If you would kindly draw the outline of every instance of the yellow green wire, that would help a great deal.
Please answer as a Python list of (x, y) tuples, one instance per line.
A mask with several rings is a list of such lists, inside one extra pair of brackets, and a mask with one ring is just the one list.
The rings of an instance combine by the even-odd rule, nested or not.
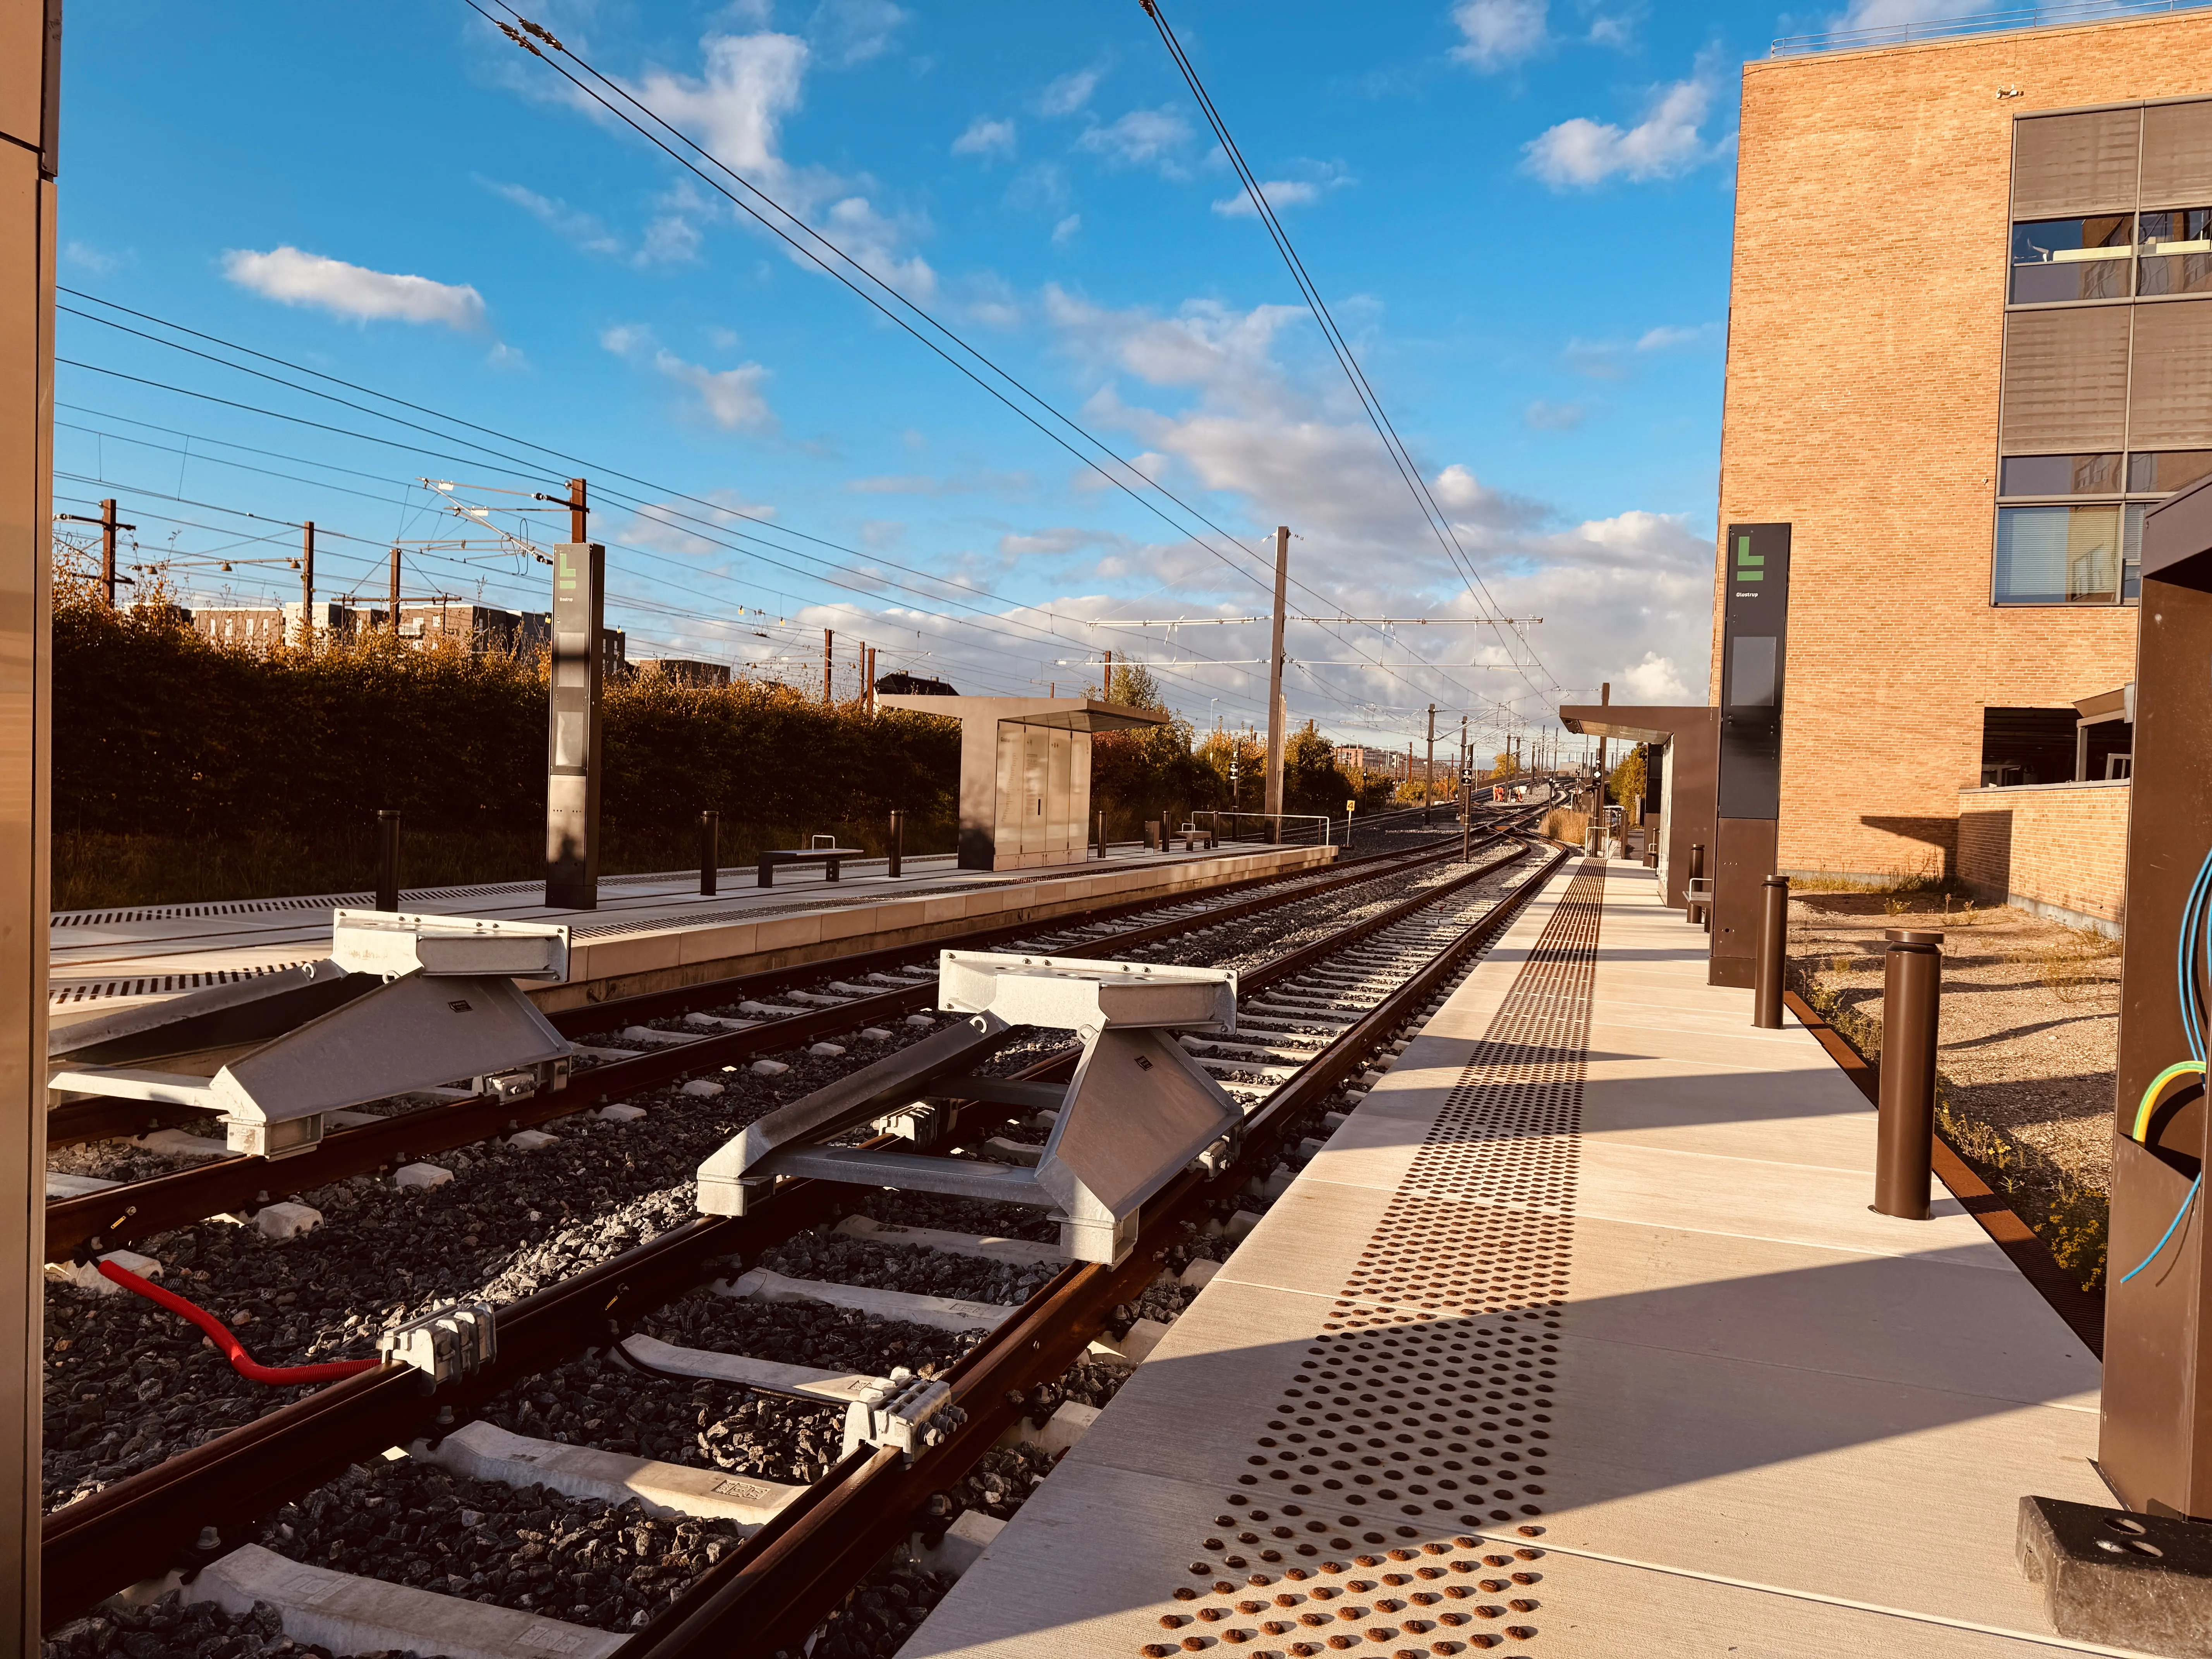
[(2151, 1118), (2164, 1089), (2177, 1078), (2187, 1075), (2206, 1076), (2207, 1067), (2205, 1061), (2191, 1060), (2171, 1065), (2157, 1074), (2143, 1092), (2133, 1124), (2131, 1138), (2138, 1143), (2146, 1144)]

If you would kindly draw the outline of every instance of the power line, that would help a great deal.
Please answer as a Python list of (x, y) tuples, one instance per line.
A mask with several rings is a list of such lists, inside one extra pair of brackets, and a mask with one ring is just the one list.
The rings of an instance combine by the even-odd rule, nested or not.
[[(1447, 558), (1457, 567), (1492, 614), (1500, 610), (1458, 540), (1456, 533), (1384, 410), (1283, 228), (1197, 73), (1155, 0), (1140, 0), (1237, 173), (1364, 410)], [(1557, 689), (1558, 682), (1530, 647), (1530, 654)], [(1530, 689), (1543, 696), (1542, 689), (1528, 679)]]

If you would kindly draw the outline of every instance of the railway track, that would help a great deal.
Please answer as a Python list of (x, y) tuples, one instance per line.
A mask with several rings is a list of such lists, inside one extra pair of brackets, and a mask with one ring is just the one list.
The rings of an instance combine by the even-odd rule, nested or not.
[[(731, 1631), (801, 1638), (921, 1516), (930, 1529), (930, 1499), (960, 1484), (1018, 1412), (1044, 1400), (1091, 1340), (1157, 1293), (1161, 1260), (1206, 1260), (1205, 1224), (1249, 1185), (1262, 1203), (1273, 1158), (1293, 1130), (1319, 1129), (1324, 1107), (1415, 1014), (1511, 908), (1474, 900), (1472, 875), (1453, 877), (1244, 975), (1237, 1036), (1186, 1042), (1248, 1111), (1245, 1150), (1234, 1170), (1186, 1176), (1146, 1207), (1140, 1248), (1119, 1268), (1067, 1267), (1022, 1302), (984, 1315), (939, 1309), (936, 1327), (899, 1317), (917, 1304), (877, 1297), (887, 1339), (929, 1351), (967, 1419), (957, 1431), (915, 1459), (858, 1446), (804, 1483), (769, 1481), (749, 1471), (734, 1484), (763, 1492), (740, 1525), (727, 1504), (703, 1553), (704, 1575), (672, 1602), (638, 1607), (632, 1622), (656, 1614), (624, 1652), (731, 1651)], [(434, 1457), (442, 1433), (484, 1416), (520, 1421), (513, 1399), (548, 1371), (584, 1364), (667, 1382), (665, 1369), (637, 1358), (641, 1346), (665, 1360), (672, 1344), (641, 1334), (671, 1304), (717, 1295), (699, 1288), (728, 1257), (752, 1264), (848, 1212), (837, 1237), (878, 1248), (885, 1235), (854, 1212), (855, 1188), (794, 1181), (757, 1217), (690, 1220), (498, 1309), (495, 1363), (427, 1396), (419, 1373), (389, 1365), (330, 1387), (55, 1512), (46, 1526), (46, 1603), (51, 1620), (172, 1565), (223, 1554), (290, 1501), (387, 1447), (422, 1439)], [(860, 1019), (927, 1003), (934, 986), (915, 980), (859, 996), (854, 979), (753, 1016), (762, 1023), (597, 1066), (580, 1083), (620, 1073), (666, 1081), (709, 1064), (851, 1030)], [(1156, 908), (1139, 927), (1114, 929), (1103, 916), (1027, 929), (1022, 946), (1063, 955), (1158, 950), (1253, 914), (1356, 884), (1334, 878), (1252, 899)], [(1012, 1238), (994, 1249), (975, 1233), (919, 1254), (985, 1264), (993, 1272), (1026, 1261), (1026, 1288), (1052, 1254)], [(945, 1145), (988, 1146), (1014, 1112), (1005, 1100), (965, 1103)], [(1376, 860), (1359, 881), (1408, 878), (1438, 857)], [(819, 1309), (825, 1280), (785, 1278), (769, 1292)], [(1022, 1075), (1042, 1082), (1073, 1056), (1042, 1054)], [(753, 1308), (764, 1284), (756, 1267), (753, 1297), (718, 1297), (732, 1310)], [(951, 1319), (957, 1341), (916, 1340)], [(833, 962), (783, 976), (821, 982)], [(698, 1013), (661, 999), (656, 1018)], [(728, 986), (694, 990), (727, 1006)]]
[[(1006, 925), (915, 945), (864, 952), (563, 1011), (550, 1018), (569, 1039), (601, 1038), (591, 1054), (602, 1062), (578, 1071), (567, 1089), (516, 1102), (481, 1096), (440, 1101), (335, 1131), (313, 1152), (275, 1164), (256, 1158), (210, 1156), (197, 1164), (50, 1201), (46, 1208), (46, 1260), (58, 1262), (110, 1250), (210, 1215), (251, 1211), (276, 1198), (527, 1129), (702, 1071), (739, 1064), (853, 1031), (896, 1024), (929, 1005), (934, 975), (917, 969), (940, 948), (986, 949), (1017, 943), (1079, 955), (1139, 951), (1170, 939), (1451, 859), (1459, 848), (1443, 842), (1407, 851), (1380, 854), (1310, 872), (1227, 884), (1177, 902), (1139, 902), (1085, 911), (1050, 922)], [(206, 1140), (176, 1129), (198, 1115), (98, 1098), (61, 1105), (50, 1115), (50, 1148), (167, 1131), (172, 1145)], [(605, 1046), (661, 1019), (696, 1018), (714, 1021), (679, 1045), (665, 1034), (630, 1041), (658, 1047), (628, 1057)], [(750, 1006), (775, 1012), (732, 1020), (707, 1012)]]

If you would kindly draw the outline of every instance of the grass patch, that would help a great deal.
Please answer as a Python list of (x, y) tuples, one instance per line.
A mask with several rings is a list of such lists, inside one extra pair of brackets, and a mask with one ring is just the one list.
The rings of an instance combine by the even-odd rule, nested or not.
[(1543, 837), (1578, 846), (1585, 843), (1589, 824), (1589, 816), (1586, 812), (1556, 807), (1546, 814), (1539, 832)]

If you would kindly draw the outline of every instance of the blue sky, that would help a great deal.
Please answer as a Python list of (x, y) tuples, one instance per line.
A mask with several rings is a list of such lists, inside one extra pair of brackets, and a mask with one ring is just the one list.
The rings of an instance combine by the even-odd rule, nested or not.
[[(1319, 616), (1542, 616), (1522, 647), (1492, 629), (1291, 625), (1291, 711), (1349, 739), (1401, 745), (1434, 700), (1440, 726), (1510, 732), (1608, 678), (1620, 698), (1704, 697), (1738, 64), (1806, 19), (1748, 4), (1662, 8), (1623, 0), (1410, 0), (1370, 7), (1176, 0), (1174, 23), (1498, 611), (1488, 611), (1417, 513), (1136, 0), (1022, 7), (897, 0), (750, 0), (719, 8), (565, 3), (532, 14), (580, 58), (640, 99), (1208, 519), (1103, 482), (453, 1), (346, 12), (243, 3), (210, 10), (116, 0), (70, 12), (65, 55), (62, 281), (68, 287), (495, 431), (488, 448), (303, 392), (68, 314), (59, 379), (59, 507), (117, 494), (146, 561), (166, 555), (195, 599), (296, 597), (289, 520), (319, 522), (319, 596), (384, 592), (386, 548), (404, 543), (407, 588), (543, 608), (544, 570), (499, 550), (416, 482), (429, 477), (527, 538), (562, 539), (566, 520), (505, 513), (571, 469), (509, 439), (578, 455), (609, 499), (594, 521), (632, 655), (692, 655), (805, 677), (830, 626), (850, 685), (849, 641), (976, 692), (1068, 691), (1109, 647), (1159, 666), (1173, 701), (1200, 724), (1264, 719), (1264, 629), (1105, 629), (1092, 622), (1264, 611), (1267, 532), (1292, 526), (1293, 610)], [(165, 330), (65, 295), (64, 303), (175, 341)]]

